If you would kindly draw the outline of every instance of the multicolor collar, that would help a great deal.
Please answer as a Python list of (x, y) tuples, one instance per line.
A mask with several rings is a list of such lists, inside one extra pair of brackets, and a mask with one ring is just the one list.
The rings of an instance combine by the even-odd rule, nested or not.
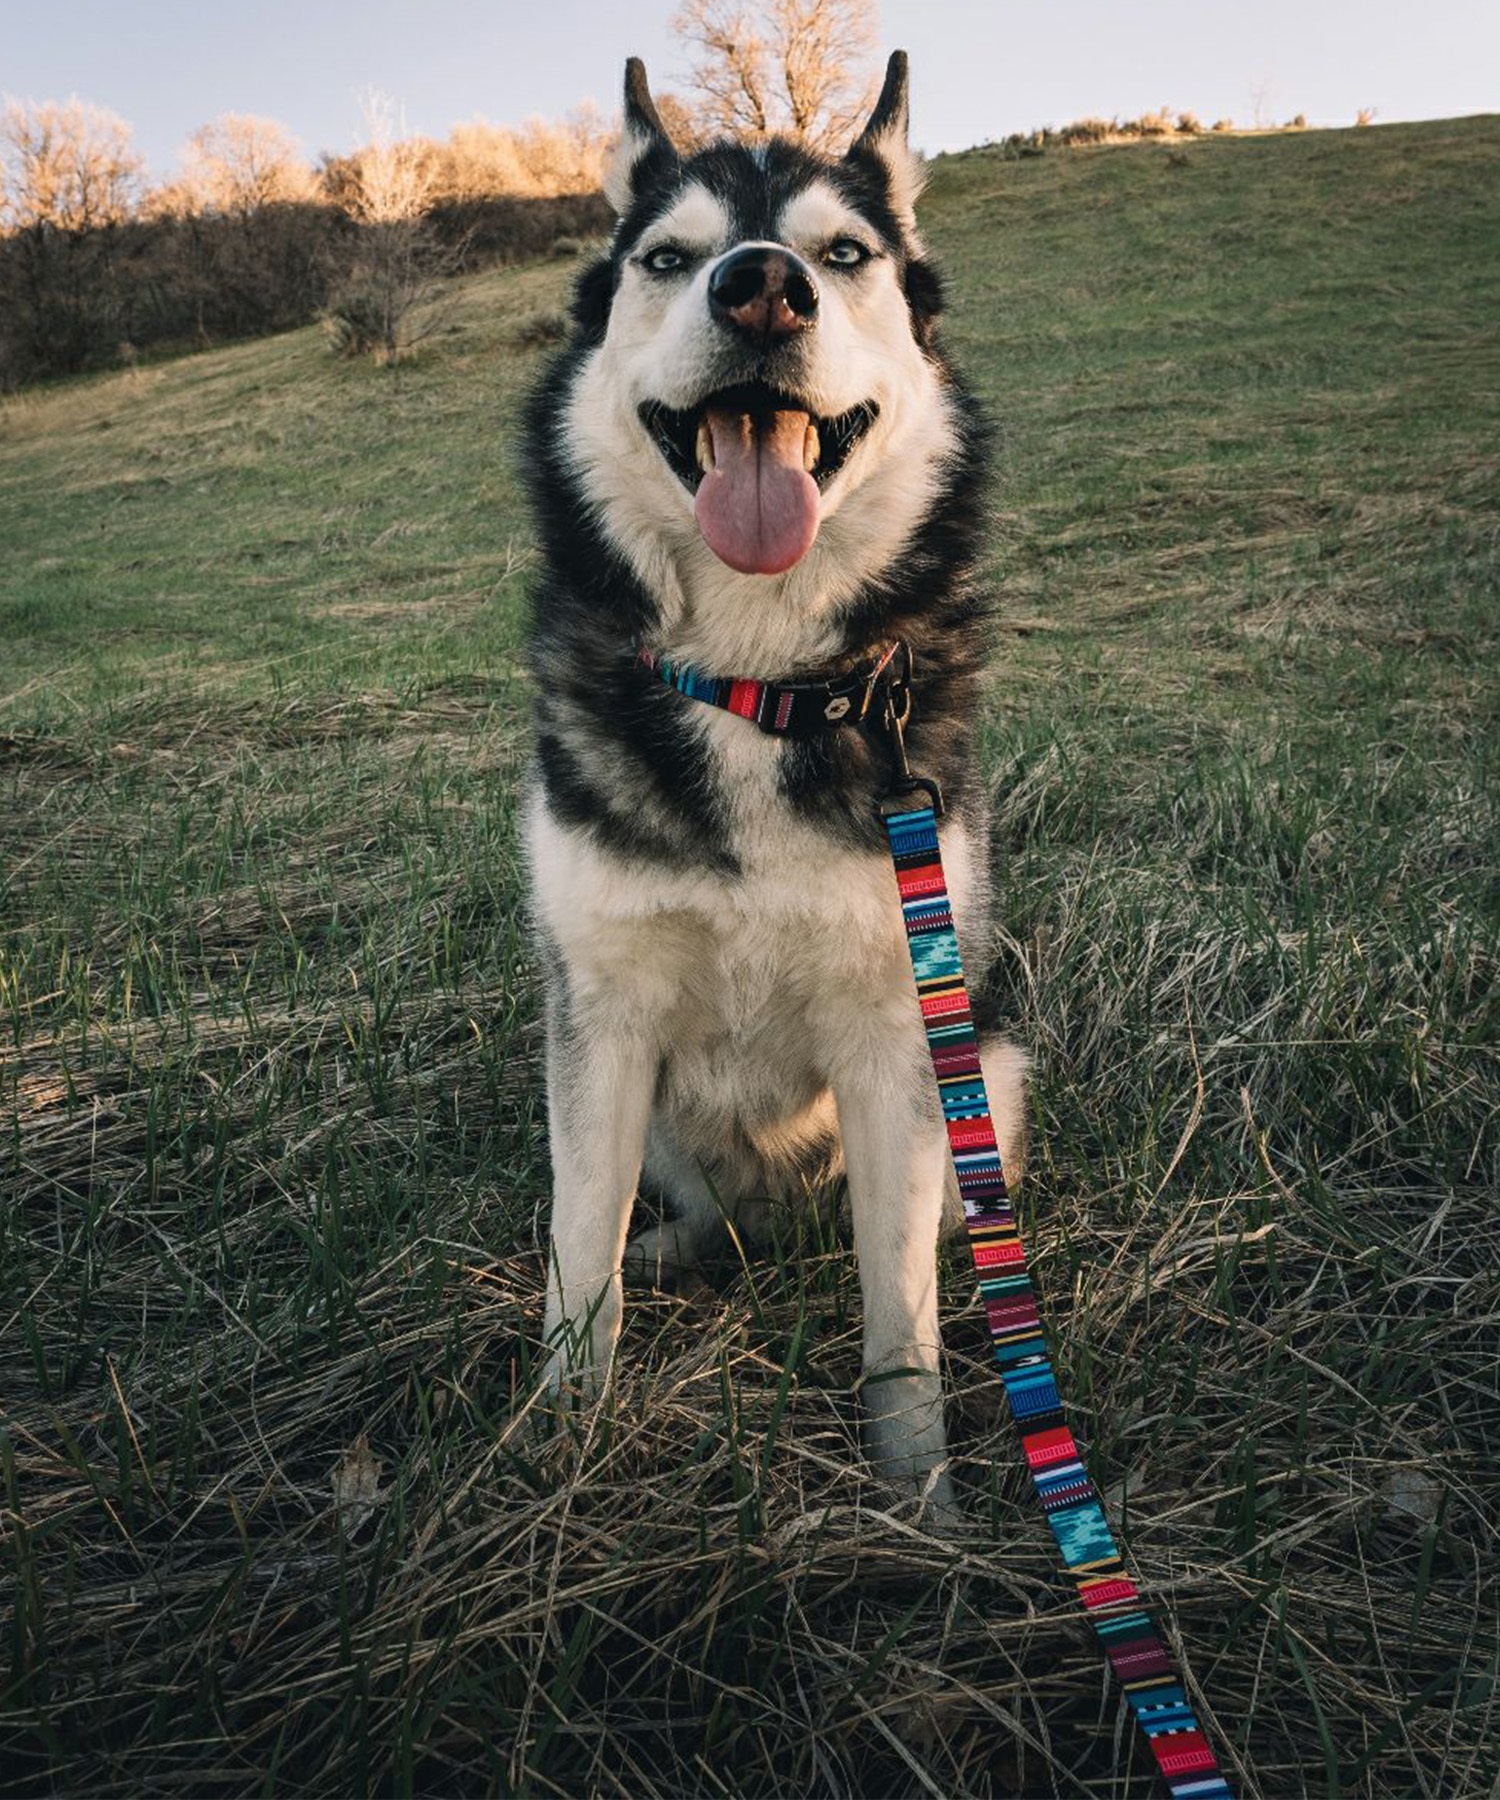
[(709, 675), (641, 645), (637, 660), (679, 693), (754, 721), (762, 731), (770, 735), (809, 736), (837, 726), (863, 724), (883, 676), (889, 686), (903, 685), (910, 672), (910, 653), (901, 639), (880, 647), (873, 660), (819, 681), (769, 682)]

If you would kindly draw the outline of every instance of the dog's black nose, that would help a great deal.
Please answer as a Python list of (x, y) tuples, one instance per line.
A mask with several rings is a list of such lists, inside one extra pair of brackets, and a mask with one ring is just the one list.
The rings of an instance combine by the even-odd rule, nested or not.
[(814, 326), (817, 317), (818, 292), (809, 269), (792, 252), (775, 246), (760, 245), (744, 247), (725, 256), (712, 272), (708, 289), (710, 309), (717, 319), (763, 346)]

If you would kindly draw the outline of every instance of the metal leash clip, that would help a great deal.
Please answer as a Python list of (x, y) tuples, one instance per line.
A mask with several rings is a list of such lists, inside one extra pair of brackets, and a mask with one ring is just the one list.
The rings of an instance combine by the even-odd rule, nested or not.
[(913, 656), (910, 645), (900, 639), (895, 657), (882, 675), (883, 706), (879, 723), (888, 740), (896, 766), (894, 778), (877, 801), (877, 812), (884, 816), (888, 803), (905, 799), (919, 792), (926, 793), (936, 817), (941, 818), (945, 810), (941, 788), (936, 781), (912, 772), (903, 734), (913, 708)]

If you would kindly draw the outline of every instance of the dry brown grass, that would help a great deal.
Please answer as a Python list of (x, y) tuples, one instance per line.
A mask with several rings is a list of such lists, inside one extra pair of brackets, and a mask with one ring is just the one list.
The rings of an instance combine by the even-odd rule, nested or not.
[[(539, 1067), (534, 1029), (515, 1020), (497, 1064), (477, 1053), (513, 1000), (508, 979), (478, 966), (435, 987), (409, 977), (462, 905), (463, 857), (415, 877), (411, 855), (382, 848), (410, 771), (446, 743), (464, 767), (501, 766), (478, 695), (131, 720), (129, 755), (26, 744), (34, 819), (87, 792), (35, 878), (85, 890), (102, 869), (162, 853), (151, 811), (112, 811), (121, 792), (194, 754), (193, 787), (265, 797), (309, 748), (356, 761), (365, 806), (271, 852), (258, 877), (182, 893), (150, 956), (192, 968), (155, 1006), (121, 1000), (118, 967), (141, 958), (138, 925), (128, 917), (76, 945), (91, 986), (18, 1015), (0, 1070), (17, 1113), (0, 1212), (26, 1224), (6, 1323), (7, 1470), (15, 1544), (21, 1681), (5, 1715), (22, 1789), (65, 1767), (72, 1789), (988, 1795), (1150, 1789), (1051, 1565), (971, 1301), (956, 1264), (945, 1288), (953, 1426), (973, 1535), (943, 1543), (894, 1512), (857, 1453), (858, 1304), (847, 1249), (792, 1236), (781, 1264), (728, 1270), (675, 1298), (638, 1299), (608, 1408), (561, 1430), (539, 1415), (528, 1372), (541, 1321), (534, 1179), (488, 1175), (533, 1133)], [(1167, 1031), (1173, 1124), (1129, 1167), (1086, 1150), (1074, 1168), (1071, 1126), (1043, 1117), (1030, 1226), (1064, 1371), (1132, 1556), (1222, 1738), (1249, 1755), (1242, 1791), (1275, 1797), (1309, 1781), (1309, 1758), (1349, 1770), (1400, 1766), (1436, 1791), (1478, 1794), (1494, 1701), (1473, 1662), (1496, 1601), (1491, 1482), (1458, 1444), (1483, 1438), (1500, 1300), (1493, 1218), (1484, 1194), (1454, 1188), (1436, 1214), (1369, 1183), (1356, 1144), (1318, 1173), (1317, 1197), (1359, 1185), (1365, 1217), (1302, 1192), (1255, 1083), (1232, 1084), (1260, 1034), (1285, 1046), (1289, 1021), (1272, 993), (1258, 1012), (1227, 1000), (1227, 1047), (1201, 1027)], [(1026, 1034), (1046, 1059), (1111, 1062), (1139, 1002), (1111, 971), (1120, 924), (1102, 919), (1087, 887), (1061, 890), (1035, 942), (1014, 946)], [(1166, 932), (1142, 975), (1164, 1014), (1258, 981), (1258, 954), (1231, 931)], [(319, 969), (293, 1003), (276, 1001), (267, 940), (302, 946)], [(488, 1156), (447, 1158), (443, 1132), (499, 1121)], [(1063, 765), (1007, 780), (1013, 815), (1054, 789)], [(1404, 1394), (1403, 1360), (1442, 1397), (1438, 1412)]]

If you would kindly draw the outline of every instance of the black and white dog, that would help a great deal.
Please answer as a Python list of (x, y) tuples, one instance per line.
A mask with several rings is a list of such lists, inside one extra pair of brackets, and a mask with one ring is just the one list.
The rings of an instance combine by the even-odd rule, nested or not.
[[(846, 1172), (864, 1301), (866, 1441), (879, 1471), (948, 1507), (935, 1266), (941, 1219), (958, 1220), (957, 1198), (877, 802), (893, 775), (893, 742), (869, 723), (778, 736), (664, 682), (659, 662), (749, 682), (856, 686), (892, 642), (910, 647), (915, 702), (905, 739), (913, 767), (940, 783), (948, 805), (940, 839), (968, 969), (980, 974), (990, 953), (985, 796), (974, 757), (987, 602), (974, 584), (984, 441), (975, 406), (936, 345), (941, 290), (916, 231), (919, 168), (907, 145), (907, 59), (895, 54), (870, 122), (841, 161), (824, 159), (789, 141), (719, 142), (683, 156), (663, 128), (639, 61), (627, 65), (623, 138), (607, 191), (620, 216), (609, 250), (579, 278), (571, 340), (531, 404), (527, 453), (545, 560), (532, 625), (538, 755), (525, 831), (547, 987), (548, 1092), (554, 1192), (547, 1328), (556, 1383), (589, 1392), (606, 1374), (621, 1325), (622, 1269), (687, 1265), (730, 1215), (751, 1232), (771, 1201), (805, 1196)], [(987, 1035), (982, 1056), (1005, 1167), (1015, 1177), (1023, 1132), (1022, 1054)], [(667, 1219), (626, 1246), (639, 1185), (663, 1197)]]

